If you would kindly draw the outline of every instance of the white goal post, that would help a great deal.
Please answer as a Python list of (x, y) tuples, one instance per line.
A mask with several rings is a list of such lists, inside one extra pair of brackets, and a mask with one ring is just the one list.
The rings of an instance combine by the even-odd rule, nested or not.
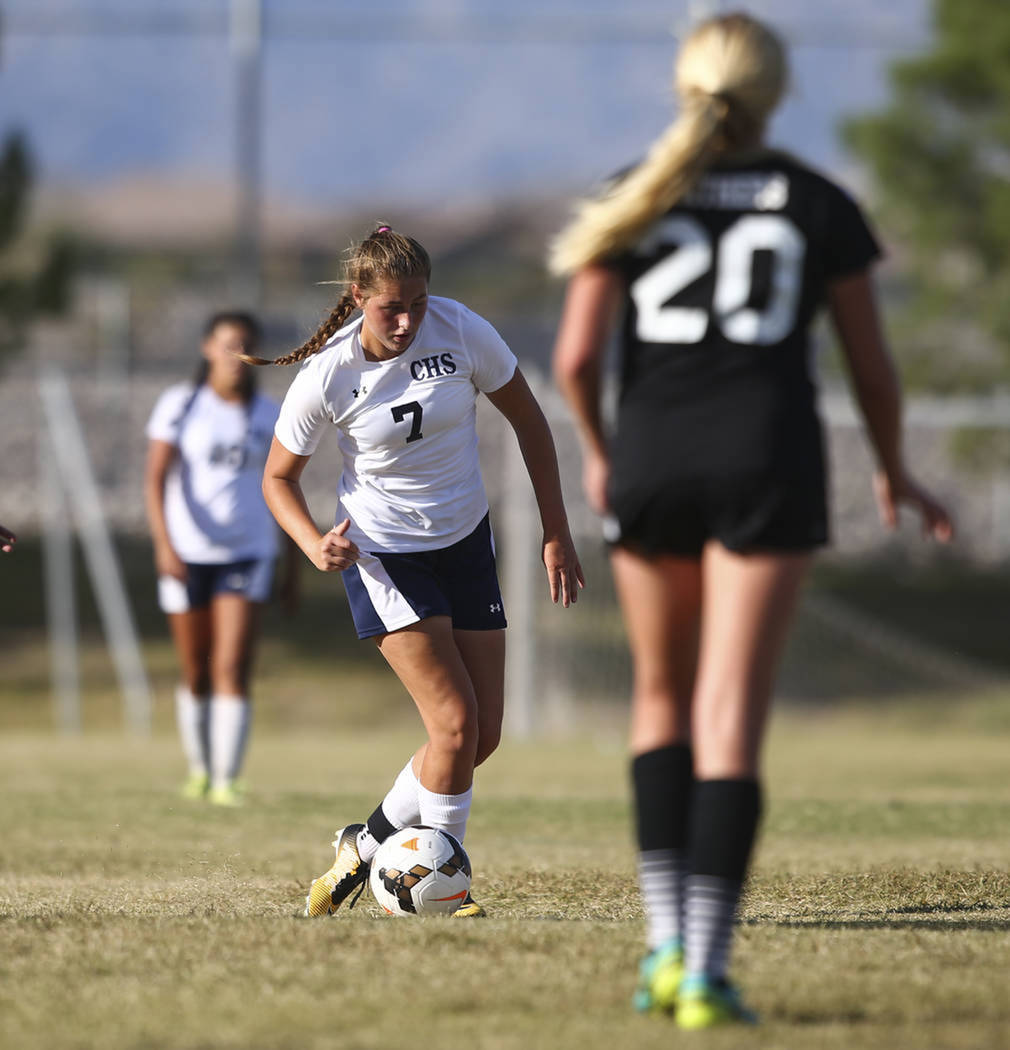
[(130, 603), (105, 517), (99, 491), (67, 379), (61, 370), (48, 366), (38, 377), (38, 391), (42, 409), (39, 455), (41, 490), (45, 495), (42, 521), (46, 567), (46, 600), (52, 660), (56, 721), (65, 732), (77, 732), (82, 726), (77, 671), (77, 635), (71, 542), (73, 521), (77, 531), (123, 699), (126, 725), (135, 733), (148, 735), (151, 727), (152, 696), (142, 658)]

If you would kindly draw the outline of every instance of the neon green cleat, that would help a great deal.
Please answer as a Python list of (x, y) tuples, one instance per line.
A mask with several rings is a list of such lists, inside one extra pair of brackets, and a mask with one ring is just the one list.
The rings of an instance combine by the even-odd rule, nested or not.
[(211, 787), (207, 797), (212, 804), (223, 807), (236, 808), (244, 806), (244, 791), (241, 784), (237, 781), (229, 781), (222, 785)]
[[(334, 914), (346, 898), (356, 889), (360, 887), (358, 897), (366, 886), (370, 866), (361, 860), (356, 843), (357, 834), (365, 828), (363, 824), (350, 824), (338, 832), (333, 844), (336, 851), (335, 861), (326, 873), (313, 881), (306, 899), (305, 917), (315, 917)], [(350, 907), (358, 900), (355, 898)]]
[(758, 1019), (756, 1014), (743, 1005), (734, 986), (724, 979), (710, 978), (702, 975), (685, 977), (681, 983), (678, 995), (676, 1018), (677, 1027), (687, 1030), (700, 1030), (731, 1024), (756, 1024)]
[(200, 773), (194, 772), (189, 775), (180, 790), (181, 797), (191, 800), (201, 800), (207, 796), (210, 785), (209, 775), (206, 773)]
[(640, 962), (638, 982), (632, 998), (633, 1008), (640, 1012), (656, 1012), (673, 1013), (676, 1009), (679, 988), (684, 975), (684, 956), (681, 942), (675, 939), (667, 942), (644, 957)]
[(477, 903), (472, 897), (468, 891), (466, 896), (458, 908), (452, 913), (451, 918), (473, 918), (486, 917), (487, 914), (484, 908)]

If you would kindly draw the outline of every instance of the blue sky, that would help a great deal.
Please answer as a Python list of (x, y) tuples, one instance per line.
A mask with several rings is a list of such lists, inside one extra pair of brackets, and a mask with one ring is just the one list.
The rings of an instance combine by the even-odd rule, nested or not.
[[(265, 0), (262, 157), (265, 192), (271, 197), (311, 203), (367, 203), (390, 198), (415, 204), (535, 196), (584, 188), (638, 154), (671, 117), (669, 73), (675, 48), (674, 33), (701, 4), (598, 0), (512, 0), (507, 8), (487, 0), (383, 0), (353, 4), (338, 0)], [(43, 181), (55, 186), (94, 184), (136, 175), (223, 181), (233, 176), (235, 89), (226, 0), (6, 0), (0, 72), (0, 132), (22, 126), (29, 134)], [(890, 0), (884, 12), (876, 0), (827, 5), (808, 0), (763, 0), (746, 8), (776, 26), (792, 45), (794, 89), (772, 128), (776, 142), (845, 177), (847, 162), (837, 145), (836, 126), (842, 116), (878, 106), (886, 96), (886, 63), (928, 44), (928, 0)]]

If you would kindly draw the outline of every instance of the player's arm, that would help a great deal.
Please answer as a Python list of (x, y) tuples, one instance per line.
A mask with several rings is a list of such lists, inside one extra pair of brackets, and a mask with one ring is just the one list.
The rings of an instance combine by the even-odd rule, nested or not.
[(262, 489), (266, 503), (280, 526), (316, 567), (325, 572), (340, 571), (349, 567), (358, 559), (358, 548), (344, 536), (350, 523), (347, 518), (325, 534), (319, 531), (310, 513), (300, 482), (302, 472), (311, 457), (298, 455), (289, 451), (274, 436), (264, 470)]
[(7, 552), (12, 551), (17, 539), (16, 534), (0, 524), (0, 551)]
[(902, 448), (902, 401), (900, 383), (895, 365), (886, 345), (871, 277), (867, 271), (834, 280), (827, 288), (828, 304), (833, 323), (838, 334), (857, 400), (879, 463), (874, 488), (882, 519), (889, 528), (897, 524), (897, 506), (904, 501), (921, 513), (925, 532), (945, 542), (954, 535), (949, 513), (932, 495), (912, 478), (905, 466)]
[(164, 509), (164, 494), (167, 475), (177, 453), (176, 447), (165, 441), (150, 439), (145, 469), (144, 484), (145, 507), (153, 544), (156, 569), (159, 576), (169, 576), (182, 580), (186, 579), (185, 565), (174, 549), (169, 536)]
[(547, 573), (552, 600), (567, 607), (576, 601), (578, 589), (584, 585), (583, 574), (571, 536), (564, 506), (554, 442), (547, 420), (520, 370), (516, 368), (511, 380), (498, 390), (488, 393), (487, 397), (507, 420), (515, 432), (535, 494), (543, 528), (543, 559)]
[(602, 362), (623, 293), (620, 277), (612, 270), (601, 266), (589, 266), (577, 272), (569, 282), (553, 356), (553, 370), (555, 379), (575, 418), (584, 460), (583, 484), (587, 499), (594, 510), (602, 514), (606, 509), (606, 488), (609, 471), (609, 459), (601, 412), (601, 384)]

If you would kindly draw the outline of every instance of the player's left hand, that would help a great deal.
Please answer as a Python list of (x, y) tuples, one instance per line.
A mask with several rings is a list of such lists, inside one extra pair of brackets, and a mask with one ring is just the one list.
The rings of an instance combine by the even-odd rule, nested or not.
[(924, 535), (942, 542), (952, 541), (954, 534), (953, 521), (947, 509), (928, 490), (906, 474), (898, 478), (892, 478), (882, 471), (877, 471), (873, 478), (874, 491), (881, 520), (888, 529), (897, 527), (899, 505), (903, 503), (917, 511), (921, 516)]
[(578, 590), (585, 586), (583, 573), (570, 533), (561, 537), (545, 538), (543, 545), (543, 559), (546, 570), (552, 600), (555, 604), (559, 602), (566, 608), (578, 601)]

